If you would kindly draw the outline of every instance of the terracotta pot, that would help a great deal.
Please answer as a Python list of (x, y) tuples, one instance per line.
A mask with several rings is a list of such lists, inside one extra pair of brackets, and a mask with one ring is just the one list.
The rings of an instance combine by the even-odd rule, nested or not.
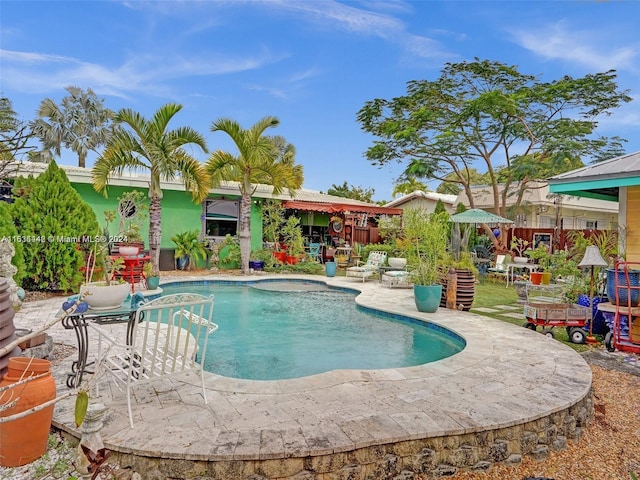
[[(24, 465), (32, 462), (43, 455), (46, 451), (54, 408), (54, 404), (39, 411), (18, 419), (1, 424), (0, 429), (0, 465), (4, 467), (12, 467)], [(50, 370), (50, 362), (46, 360), (27, 357), (14, 357), (9, 359), (8, 370), (0, 383), (1, 388), (33, 375), (47, 374), (40, 378), (29, 381), (8, 391), (0, 402), (5, 404), (11, 396), (19, 396), (19, 400), (13, 407), (0, 412), (0, 416), (5, 417), (20, 413), (51, 400), (56, 397), (56, 389), (55, 382)]]
[(282, 251), (274, 251), (272, 254), (279, 262), (284, 263), (286, 259), (286, 252)]
[(530, 276), (530, 280), (532, 284), (536, 285), (540, 285), (542, 280), (542, 272), (531, 272)]

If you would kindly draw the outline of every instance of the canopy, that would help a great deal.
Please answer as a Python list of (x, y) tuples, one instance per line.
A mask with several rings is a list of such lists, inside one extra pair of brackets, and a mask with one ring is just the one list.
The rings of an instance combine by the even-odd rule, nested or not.
[(457, 214), (451, 215), (450, 220), (455, 223), (491, 224), (511, 224), (515, 223), (511, 220), (481, 209), (470, 209)]

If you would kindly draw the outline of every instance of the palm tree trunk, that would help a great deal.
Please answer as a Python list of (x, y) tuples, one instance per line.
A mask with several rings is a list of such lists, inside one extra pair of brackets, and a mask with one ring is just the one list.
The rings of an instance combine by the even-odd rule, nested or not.
[(239, 239), (241, 255), (241, 270), (243, 274), (249, 274), (249, 260), (251, 248), (250, 228), (251, 212), (251, 197), (249, 193), (243, 191), (240, 206), (240, 216), (239, 220), (240, 222)]
[(159, 261), (161, 238), (161, 199), (157, 196), (153, 196), (150, 198), (149, 211), (149, 248), (152, 265), (159, 270)]

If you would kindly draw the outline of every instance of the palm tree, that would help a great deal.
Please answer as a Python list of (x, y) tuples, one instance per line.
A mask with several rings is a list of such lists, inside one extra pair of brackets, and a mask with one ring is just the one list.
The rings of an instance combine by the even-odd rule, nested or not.
[(140, 170), (148, 170), (150, 174), (149, 197), (149, 244), (151, 261), (154, 267), (159, 268), (159, 261), (161, 232), (161, 202), (163, 195), (160, 185), (161, 181), (170, 181), (179, 176), (187, 191), (191, 192), (194, 201), (200, 203), (208, 194), (208, 180), (200, 163), (182, 147), (186, 145), (196, 145), (206, 152), (206, 144), (203, 136), (189, 126), (167, 131), (168, 122), (181, 110), (183, 106), (169, 103), (161, 107), (150, 120), (129, 109), (121, 109), (115, 117), (115, 121), (130, 127), (131, 131), (120, 128), (116, 129), (102, 156), (95, 163), (92, 174), (94, 189), (107, 195), (107, 184), (111, 174), (121, 175), (125, 169)]
[(274, 195), (280, 194), (287, 187), (291, 196), (303, 185), (303, 170), (301, 165), (295, 165), (295, 148), (281, 137), (277, 136), (272, 137), (263, 135), (266, 129), (279, 125), (278, 117), (266, 116), (260, 120), (249, 129), (245, 130), (235, 121), (225, 118), (214, 121), (211, 128), (212, 132), (221, 131), (229, 135), (237, 147), (239, 154), (235, 156), (228, 152), (218, 151), (211, 154), (205, 166), (205, 170), (211, 180), (211, 186), (215, 188), (223, 181), (238, 181), (241, 196), (240, 207), (240, 226), (239, 235), (241, 254), (241, 268), (243, 273), (249, 272), (249, 259), (251, 248), (250, 237), (251, 198), (258, 184), (272, 185)]
[(33, 158), (46, 159), (52, 157), (48, 151), (52, 150), (59, 156), (61, 152), (61, 147), (69, 148), (78, 155), (78, 165), (84, 168), (86, 164), (86, 158), (89, 151), (95, 151), (99, 147), (106, 144), (111, 134), (110, 126), (113, 115), (112, 111), (104, 108), (103, 99), (99, 99), (89, 87), (86, 92), (78, 87), (70, 86), (65, 89), (71, 94), (62, 99), (60, 107), (52, 99), (46, 98), (42, 101), (38, 110), (38, 118), (31, 123), (32, 131), (42, 142), (44, 149), (41, 156)]

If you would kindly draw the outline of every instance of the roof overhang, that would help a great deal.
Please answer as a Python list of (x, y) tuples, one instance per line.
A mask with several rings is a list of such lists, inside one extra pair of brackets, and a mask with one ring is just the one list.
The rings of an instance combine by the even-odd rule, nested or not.
[(362, 205), (352, 204), (332, 203), (312, 202), (288, 200), (283, 202), (282, 206), (287, 209), (293, 209), (301, 211), (328, 213), (365, 213), (373, 215), (402, 215), (403, 210), (398, 208), (391, 208), (372, 205)]
[(619, 191), (620, 187), (626, 187), (640, 184), (640, 176), (625, 176), (627, 177), (582, 179), (574, 181), (568, 180), (549, 180), (549, 191), (552, 193), (562, 194), (603, 200), (615, 202), (619, 202)]

